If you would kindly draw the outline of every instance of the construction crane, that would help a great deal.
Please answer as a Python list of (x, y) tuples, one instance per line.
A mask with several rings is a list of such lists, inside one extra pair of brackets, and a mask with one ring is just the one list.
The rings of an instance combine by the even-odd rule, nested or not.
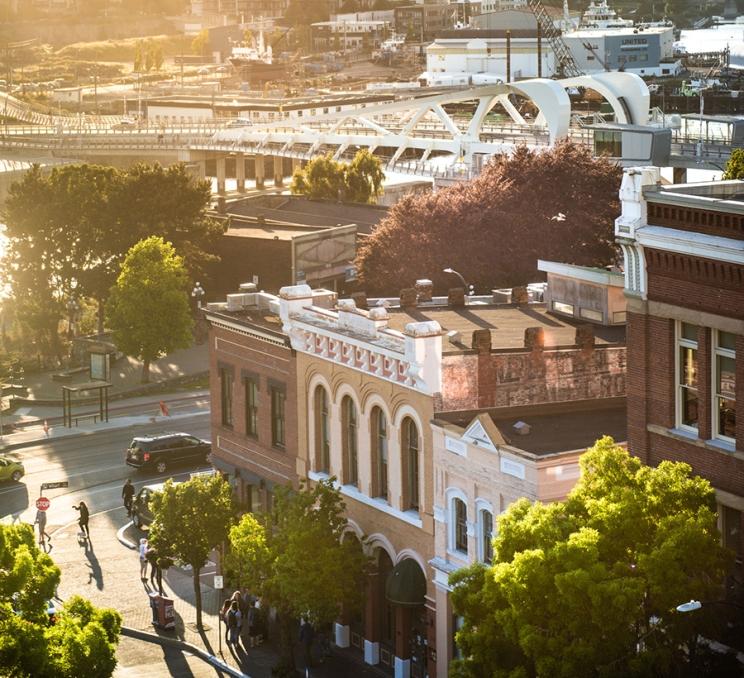
[(556, 59), (556, 69), (559, 77), (577, 77), (584, 74), (577, 63), (573, 55), (566, 45), (562, 38), (561, 30), (556, 27), (553, 21), (547, 13), (541, 1), (542, 0), (527, 0), (529, 6), (536, 19), (540, 31), (548, 40)]

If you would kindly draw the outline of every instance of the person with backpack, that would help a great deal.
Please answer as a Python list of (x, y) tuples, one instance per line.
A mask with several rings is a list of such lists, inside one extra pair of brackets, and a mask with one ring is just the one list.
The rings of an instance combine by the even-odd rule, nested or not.
[(228, 644), (231, 644), (237, 647), (240, 631), (242, 624), (242, 619), (237, 600), (233, 600), (227, 615), (227, 624), (229, 635)]
[(135, 489), (132, 483), (131, 479), (128, 478), (125, 483), (122, 490), (122, 497), (124, 506), (127, 510), (127, 515), (130, 516), (132, 515), (132, 511), (133, 499), (135, 493)]

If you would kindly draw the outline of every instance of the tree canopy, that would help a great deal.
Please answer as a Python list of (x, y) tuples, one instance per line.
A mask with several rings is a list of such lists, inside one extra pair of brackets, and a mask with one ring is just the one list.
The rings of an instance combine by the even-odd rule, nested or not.
[(535, 280), (537, 258), (577, 264), (603, 266), (612, 262), (615, 255), (613, 224), (619, 212), (618, 194), (622, 173), (620, 168), (603, 158), (594, 158), (589, 150), (566, 141), (544, 151), (532, 151), (523, 146), (517, 148), (511, 156), (495, 156), (476, 179), (430, 193), (406, 196), (394, 205), (372, 234), (359, 248), (356, 264), (362, 288), (372, 294), (396, 294), (420, 278), (430, 278), (439, 291), (455, 286), (451, 276), (443, 273), (443, 268), (452, 267), (478, 288), (488, 290), (496, 286), (521, 285)]
[(206, 264), (217, 259), (211, 252), (223, 228), (205, 214), (211, 197), (208, 182), (194, 180), (183, 166), (137, 165), (126, 170), (83, 164), (55, 168), (47, 175), (36, 165), (10, 188), (3, 215), (8, 241), (3, 273), (17, 306), (19, 318), (33, 329), (44, 348), (54, 351), (57, 325), (64, 306), (64, 297), (72, 294), (97, 300), (102, 313), (103, 304), (119, 273), (120, 263), (131, 246), (150, 235), (159, 235), (172, 242), (184, 258), (190, 276), (202, 280)]
[(722, 178), (724, 180), (744, 180), (744, 149), (738, 148), (732, 150), (729, 160), (727, 162)]
[(47, 611), (47, 602), (53, 598), (60, 579), (60, 572), (49, 556), (37, 548), (32, 527), (28, 525), (0, 525), (0, 675), (17, 676), (32, 676), (36, 678), (76, 678), (83, 675), (98, 678), (111, 676), (116, 665), (115, 653), (121, 626), (121, 617), (115, 610), (94, 608), (88, 601), (76, 596), (67, 601), (52, 624)]
[(303, 616), (316, 625), (330, 623), (337, 618), (342, 606), (349, 611), (360, 609), (364, 587), (363, 583), (366, 570), (366, 559), (357, 539), (343, 535), (346, 525), (343, 500), (339, 491), (328, 481), (321, 481), (312, 488), (301, 488), (299, 493), (279, 486), (276, 491), (273, 511), (267, 516), (258, 517), (250, 513), (244, 515), (239, 523), (230, 530), (230, 552), (227, 558), (234, 570), (239, 567), (250, 588), (278, 610), (283, 623), (283, 662), (292, 665), (292, 655), (287, 624), (294, 618)]
[(306, 196), (313, 199), (366, 203), (370, 202), (382, 192), (382, 183), (384, 176), (379, 160), (365, 148), (357, 152), (351, 163), (345, 163), (334, 160), (331, 153), (311, 159), (304, 169), (295, 170), (291, 186), (292, 193)]
[(716, 525), (715, 494), (708, 481), (692, 475), (689, 465), (664, 461), (656, 468), (646, 466), (606, 436), (581, 457), (581, 478), (566, 500), (546, 505), (519, 499), (499, 519), (492, 566), (475, 565), (452, 574), (454, 611), (465, 619), (456, 639), (463, 658), (454, 662), (452, 674), (459, 677), (514, 676), (572, 677), (678, 675), (672, 670), (687, 661), (683, 645), (705, 629), (712, 616), (695, 618), (675, 612), (676, 605), (691, 600), (715, 600), (722, 595), (721, 585), (732, 554), (722, 547)]
[(230, 486), (220, 475), (207, 476), (196, 476), (183, 483), (175, 484), (169, 479), (161, 492), (155, 493), (152, 500), (153, 520), (150, 529), (150, 542), (157, 550), (160, 556), (178, 559), (192, 567), (198, 629), (202, 629), (202, 604), (200, 582), (200, 570), (205, 565), (212, 550), (227, 540), (228, 532), (233, 521), (234, 510)]
[(149, 381), (149, 366), (152, 361), (177, 349), (187, 347), (191, 344), (193, 323), (188, 294), (188, 276), (183, 261), (170, 243), (165, 243), (161, 237), (153, 236), (134, 245), (123, 262), (117, 282), (112, 288), (106, 309), (108, 322), (113, 332), (115, 343), (120, 350), (143, 361), (143, 382)]

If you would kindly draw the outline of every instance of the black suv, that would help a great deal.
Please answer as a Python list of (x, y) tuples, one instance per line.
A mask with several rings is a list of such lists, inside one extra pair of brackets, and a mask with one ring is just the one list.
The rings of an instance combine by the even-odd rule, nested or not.
[(185, 433), (170, 433), (150, 436), (140, 436), (133, 438), (126, 455), (126, 464), (133, 467), (144, 470), (154, 470), (162, 474), (168, 469), (175, 466), (188, 463), (208, 463), (211, 450), (211, 444), (192, 435)]

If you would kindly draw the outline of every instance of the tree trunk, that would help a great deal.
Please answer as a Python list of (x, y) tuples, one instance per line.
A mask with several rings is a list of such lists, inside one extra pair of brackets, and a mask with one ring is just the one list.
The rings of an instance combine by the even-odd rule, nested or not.
[(280, 661), (279, 668), (286, 673), (279, 675), (293, 675), (296, 669), (295, 665), (293, 627), (293, 616), (287, 611), (279, 610), (280, 650)]
[(98, 299), (97, 324), (97, 333), (101, 336), (104, 332), (104, 322), (105, 316), (104, 299)]
[(196, 621), (197, 629), (201, 631), (202, 629), (202, 603), (200, 585), (200, 569), (202, 568), (193, 567), (193, 580), (195, 597), (196, 617)]
[(141, 383), (149, 383), (149, 378), (150, 360), (143, 360), (143, 367), (142, 372)]

